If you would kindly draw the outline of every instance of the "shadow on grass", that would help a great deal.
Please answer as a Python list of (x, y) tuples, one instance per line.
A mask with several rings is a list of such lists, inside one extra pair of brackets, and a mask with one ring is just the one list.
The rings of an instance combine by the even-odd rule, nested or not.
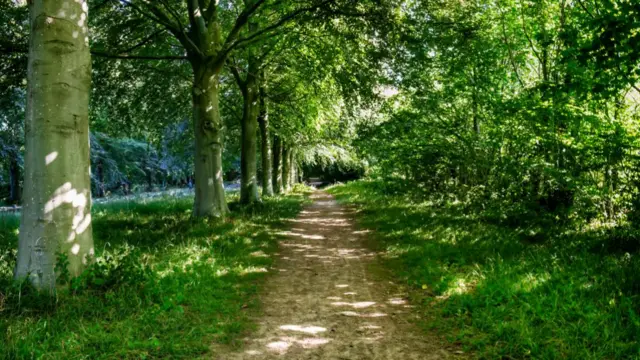
[(277, 233), (287, 220), (296, 216), (305, 200), (301, 193), (268, 199), (260, 207), (244, 208), (232, 204), (232, 213), (224, 220), (191, 219), (192, 199), (163, 199), (140, 203), (121, 203), (95, 206), (93, 223), (97, 262), (80, 278), (60, 289), (56, 298), (44, 297), (24, 286), (13, 284), (11, 277), (14, 264), (18, 218), (5, 218), (0, 224), (0, 342), (0, 358), (69, 358), (78, 354), (88, 358), (192, 358), (208, 353), (211, 342), (233, 343), (252, 326), (246, 312), (256, 311), (258, 304), (255, 296), (272, 262), (272, 255), (277, 247)]
[[(361, 226), (372, 230), (378, 247), (384, 251), (384, 263), (408, 286), (413, 301), (424, 315), (420, 323), (426, 328), (437, 329), (451, 341), (461, 344), (481, 358), (530, 358), (543, 359), (574, 358), (578, 359), (631, 358), (638, 355), (640, 348), (637, 335), (640, 331), (640, 264), (631, 234), (616, 240), (609, 232), (582, 232), (567, 226), (535, 226), (535, 219), (527, 219), (527, 229), (488, 220), (480, 211), (457, 204), (440, 205), (414, 199), (407, 193), (386, 191), (384, 184), (370, 181), (361, 181), (338, 186), (328, 190), (342, 202), (354, 205), (358, 212), (356, 216)], [(531, 228), (540, 231), (534, 235), (543, 241), (527, 241)], [(620, 248), (619, 243), (628, 244), (630, 252)]]

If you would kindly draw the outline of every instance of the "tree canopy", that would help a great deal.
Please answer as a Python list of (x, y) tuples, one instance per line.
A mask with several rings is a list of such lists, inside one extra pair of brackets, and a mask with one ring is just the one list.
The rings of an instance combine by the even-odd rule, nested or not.
[[(514, 229), (525, 243), (539, 245), (553, 237), (548, 233), (590, 235), (589, 230), (619, 242), (598, 251), (636, 253), (640, 248), (640, 111), (640, 3), (632, 0), (157, 0), (0, 0), (0, 199), (21, 217), (15, 265), (15, 278), (54, 294), (60, 278), (81, 278), (96, 269), (96, 249), (92, 235), (92, 198), (104, 202), (138, 193), (174, 194), (175, 188), (193, 198), (191, 209), (181, 208), (197, 224), (233, 224), (234, 211), (260, 212), (301, 188), (297, 183), (332, 183), (365, 178), (368, 182), (345, 187), (366, 196), (379, 196), (414, 205), (466, 212), (463, 217)], [(443, 253), (425, 251), (438, 259)], [(176, 216), (188, 226), (187, 216)], [(618, 294), (632, 295), (625, 287)]]

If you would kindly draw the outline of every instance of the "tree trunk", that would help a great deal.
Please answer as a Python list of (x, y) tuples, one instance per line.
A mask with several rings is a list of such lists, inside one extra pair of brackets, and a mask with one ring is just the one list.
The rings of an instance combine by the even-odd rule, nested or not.
[(13, 152), (9, 160), (9, 164), (10, 192), (10, 199), (11, 203), (16, 204), (20, 203), (21, 198), (20, 177), (20, 168), (18, 162), (18, 152)]
[(298, 165), (297, 178), (297, 182), (299, 183), (303, 183), (304, 181), (304, 176), (303, 169), (301, 165)]
[(287, 192), (291, 189), (291, 159), (292, 151), (291, 146), (285, 145), (283, 151), (283, 175), (282, 173), (284, 191)]
[(149, 142), (147, 142), (147, 151), (145, 155), (143, 168), (145, 172), (147, 184), (147, 191), (152, 193), (153, 189), (153, 185), (154, 175), (150, 160), (151, 154), (151, 146)]
[(273, 181), (274, 193), (279, 194), (283, 193), (283, 180), (282, 176), (283, 172), (283, 165), (282, 167), (283, 159), (283, 147), (281, 139), (276, 135), (273, 142)]
[(151, 169), (147, 168), (146, 172), (147, 182), (147, 190), (148, 192), (152, 192), (153, 190), (153, 171), (152, 173)]
[(100, 158), (96, 166), (96, 170), (97, 182), (98, 182), (97, 187), (98, 192), (96, 196), (99, 198), (101, 198), (105, 196), (104, 178), (104, 167), (103, 162)]
[(240, 203), (244, 204), (248, 204), (260, 201), (258, 192), (257, 175), (257, 132), (258, 124), (257, 120), (259, 108), (257, 103), (258, 99), (258, 89), (255, 81), (250, 80), (243, 90), (243, 114), (241, 126), (241, 173), (240, 196)]
[(265, 197), (273, 196), (274, 192), (272, 181), (272, 168), (271, 159), (272, 159), (269, 129), (268, 116), (268, 110), (265, 97), (264, 89), (260, 88), (260, 102), (259, 100), (260, 109), (258, 119), (260, 130), (262, 143), (261, 144), (262, 178), (262, 196)]
[(219, 111), (219, 81), (218, 74), (209, 70), (205, 66), (193, 61), (194, 83), (192, 92), (193, 104), (193, 116), (195, 139), (195, 198), (193, 216), (198, 217), (223, 217), (228, 211), (224, 190), (222, 164), (222, 123)]
[(295, 160), (295, 152), (293, 148), (290, 153), (290, 156), (289, 165), (291, 169), (290, 172), (290, 176), (291, 178), (289, 184), (290, 182), (290, 187), (293, 187), (297, 182), (297, 164)]
[(88, 109), (91, 84), (91, 60), (89, 48), (87, 23), (88, 7), (85, 0), (72, 2), (65, 0), (30, 0), (30, 33), (28, 75), (28, 94), (25, 129), (25, 177), (24, 198), (19, 236), (18, 255), (15, 273), (17, 279), (28, 278), (36, 288), (53, 292), (56, 284), (56, 253), (62, 253), (68, 260), (68, 276), (79, 276), (94, 254), (90, 211), (91, 207)]

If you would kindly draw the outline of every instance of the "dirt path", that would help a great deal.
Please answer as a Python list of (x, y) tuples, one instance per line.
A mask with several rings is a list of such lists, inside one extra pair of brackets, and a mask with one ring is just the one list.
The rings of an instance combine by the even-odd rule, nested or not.
[(379, 359), (444, 359), (450, 357), (436, 343), (423, 336), (410, 322), (412, 310), (394, 284), (371, 273), (370, 267), (375, 261), (375, 255), (364, 246), (365, 232), (356, 230), (347, 211), (325, 192), (317, 191), (312, 195), (313, 202), (294, 220), (281, 245), (280, 258), (276, 269), (279, 273), (270, 278), (261, 301), (264, 305), (264, 313), (258, 321), (258, 330), (249, 338), (245, 339), (246, 345), (234, 353), (216, 354), (217, 359)]

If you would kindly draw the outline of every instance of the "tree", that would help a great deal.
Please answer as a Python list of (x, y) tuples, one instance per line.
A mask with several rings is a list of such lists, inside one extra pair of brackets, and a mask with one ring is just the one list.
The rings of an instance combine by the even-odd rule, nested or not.
[[(235, 2), (229, 2), (185, 0), (179, 3), (135, 1), (112, 2), (111, 10), (120, 13), (123, 6), (147, 21), (162, 27), (162, 31), (152, 26), (154, 32), (144, 37), (143, 41), (131, 48), (138, 50), (160, 33), (169, 33), (180, 44), (183, 54), (178, 55), (152, 56), (146, 58), (186, 59), (192, 67), (193, 81), (192, 93), (196, 159), (195, 164), (195, 191), (194, 216), (223, 216), (228, 211), (224, 194), (222, 162), (222, 136), (223, 126), (220, 115), (219, 102), (220, 73), (229, 55), (233, 51), (258, 40), (297, 16), (331, 1), (306, 2), (297, 7), (292, 8), (277, 1), (273, 2), (263, 0), (245, 1), (241, 7)], [(243, 37), (239, 36), (241, 31), (259, 10), (269, 11), (279, 7), (284, 7), (292, 10), (273, 22)], [(124, 58), (136, 58), (128, 53), (103, 55)]]
[(24, 143), (24, 121), (26, 65), (27, 60), (26, 52), (23, 48), (28, 34), (28, 16), (26, 7), (12, 0), (1, 0), (0, 5), (0, 31), (0, 87), (0, 119), (2, 123), (2, 134), (0, 134), (0, 153), (5, 161), (9, 176), (9, 202), (16, 204), (21, 201), (21, 191), (22, 165), (23, 161), (22, 150)]
[(268, 102), (267, 104), (265, 85), (261, 85), (259, 91), (259, 104), (258, 123), (260, 128), (261, 140), (261, 154), (262, 176), (262, 197), (274, 196), (274, 186), (272, 182), (273, 174), (273, 168), (272, 159), (274, 155), (272, 154), (271, 135), (269, 124)]
[(31, 34), (29, 44), (28, 85), (28, 95), (25, 131), (26, 138), (24, 199), (21, 219), (18, 254), (15, 276), (19, 279), (28, 278), (35, 287), (53, 292), (55, 288), (57, 253), (62, 254), (68, 261), (68, 271), (71, 276), (78, 276), (90, 261), (94, 253), (91, 223), (91, 207), (88, 111), (91, 80), (91, 60), (87, 27), (88, 7), (86, 1), (69, 2), (64, 0), (32, 0), (29, 4)]
[(5, 160), (9, 175), (9, 202), (15, 204), (19, 204), (21, 197), (21, 177), (23, 161), (22, 148), (24, 144), (24, 133), (25, 95), (22, 88), (10, 86), (0, 93), (0, 121), (2, 124), (2, 131), (0, 134), (0, 154)]
[[(234, 61), (230, 67), (237, 84), (241, 91), (243, 100), (243, 112), (241, 120), (241, 173), (240, 202), (244, 204), (249, 204), (259, 201), (257, 171), (257, 141), (258, 117), (260, 114), (260, 86), (261, 61), (257, 57), (253, 48), (249, 48), (247, 58), (247, 70), (244, 79), (240, 74)], [(254, 25), (249, 28), (255, 28)]]
[(284, 192), (283, 177), (282, 179), (283, 169), (283, 147), (281, 138), (277, 135), (274, 135), (273, 140), (273, 145), (272, 180), (272, 184), (275, 194), (281, 194)]

